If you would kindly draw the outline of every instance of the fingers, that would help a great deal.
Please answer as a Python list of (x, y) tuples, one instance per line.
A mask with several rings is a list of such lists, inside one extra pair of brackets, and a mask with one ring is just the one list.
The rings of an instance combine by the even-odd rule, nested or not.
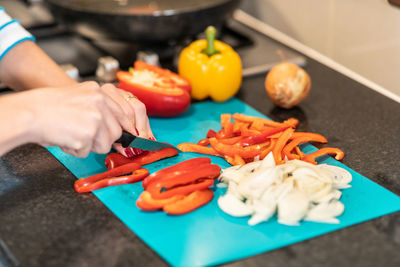
[(135, 110), (133, 106), (127, 101), (129, 95), (131, 94), (122, 90), (115, 88), (115, 86), (111, 84), (104, 84), (101, 88), (104, 93), (109, 97), (107, 103), (114, 114), (117, 118), (121, 125), (123, 129), (135, 135)]
[(146, 109), (145, 105), (137, 99), (135, 99), (131, 98), (129, 102), (134, 107), (135, 111), (135, 122), (136, 128), (140, 137), (147, 138), (154, 137), (152, 132), (150, 128), (150, 125), (149, 120), (147, 116)]

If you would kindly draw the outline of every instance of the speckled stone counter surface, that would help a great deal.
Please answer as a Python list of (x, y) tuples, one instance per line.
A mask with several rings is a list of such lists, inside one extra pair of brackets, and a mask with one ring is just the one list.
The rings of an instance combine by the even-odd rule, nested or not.
[[(27, 145), (12, 151), (0, 159), (0, 266), (166, 266), (165, 262), (152, 251), (121, 222), (92, 194), (77, 195), (73, 189), (74, 176), (43, 148), (35, 145)], [(400, 191), (400, 172), (399, 167), (400, 143), (399, 139), (400, 127), (400, 104), (393, 101), (308, 58), (307, 69), (313, 82), (311, 94), (299, 107), (291, 110), (284, 110), (274, 107), (268, 99), (264, 89), (264, 75), (246, 78), (238, 97), (258, 110), (275, 120), (283, 120), (289, 117), (296, 117), (300, 119), (299, 130), (317, 132), (326, 136), (331, 146), (343, 149), (346, 154), (343, 162), (351, 168), (399, 195)], [(400, 266), (400, 213), (396, 213), (280, 249), (228, 264), (229, 266)]]

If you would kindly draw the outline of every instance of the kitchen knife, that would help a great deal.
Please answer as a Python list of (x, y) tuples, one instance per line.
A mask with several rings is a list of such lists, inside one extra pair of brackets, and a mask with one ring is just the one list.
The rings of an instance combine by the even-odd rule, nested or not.
[(144, 150), (152, 151), (156, 151), (161, 149), (170, 147), (175, 149), (179, 152), (181, 152), (179, 149), (169, 144), (159, 142), (135, 136), (129, 133), (130, 132), (123, 131), (122, 136), (116, 141), (114, 142), (119, 143), (121, 143), (124, 148), (128, 147), (132, 147)]

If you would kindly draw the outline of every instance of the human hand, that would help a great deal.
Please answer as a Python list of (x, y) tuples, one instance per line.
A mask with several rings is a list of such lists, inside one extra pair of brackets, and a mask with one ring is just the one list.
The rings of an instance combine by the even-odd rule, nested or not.
[[(129, 119), (129, 123), (123, 123), (122, 125), (123, 129), (129, 132), (134, 135), (150, 139), (155, 140), (154, 136), (151, 130), (149, 120), (147, 116), (146, 111), (145, 105), (130, 93), (126, 91), (116, 88), (111, 84), (106, 84), (101, 87), (102, 91), (110, 97), (115, 103), (119, 105), (121, 109), (112, 109), (118, 117), (125, 117)], [(121, 144), (115, 143), (114, 147), (118, 152), (127, 157), (132, 157), (141, 153), (142, 153), (142, 150), (133, 148), (123, 148)], [(123, 114), (117, 114), (119, 110), (123, 110)]]
[(59, 146), (67, 153), (80, 157), (86, 157), (89, 152), (102, 153), (108, 153), (113, 142), (121, 136), (122, 132), (122, 125), (129, 125), (129, 120), (122, 116), (119, 117), (115, 114), (123, 114), (121, 108), (117, 105), (103, 92), (98, 84), (94, 82), (85, 82), (80, 84), (59, 88), (45, 88), (28, 91), (20, 94), (25, 96), (25, 107), (31, 110), (34, 116), (33, 127), (33, 131), (34, 141), (43, 145), (52, 146)]

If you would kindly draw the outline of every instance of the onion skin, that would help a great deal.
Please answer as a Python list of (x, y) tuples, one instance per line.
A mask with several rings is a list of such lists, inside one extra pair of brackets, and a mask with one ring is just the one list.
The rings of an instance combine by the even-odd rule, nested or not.
[(311, 88), (311, 81), (309, 75), (301, 68), (293, 64), (288, 62), (284, 62), (274, 66), (266, 76), (265, 85), (266, 90), (270, 98), (273, 102), (276, 105), (283, 108), (289, 109), (300, 103), (302, 101), (307, 97)]

